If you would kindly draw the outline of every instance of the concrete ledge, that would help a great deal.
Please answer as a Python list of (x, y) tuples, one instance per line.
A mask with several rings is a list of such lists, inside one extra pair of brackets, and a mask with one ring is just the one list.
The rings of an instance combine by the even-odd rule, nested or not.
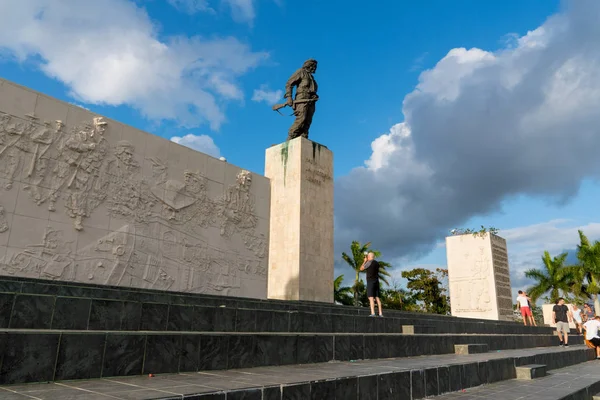
[(532, 365), (527, 365), (516, 367), (516, 373), (517, 379), (522, 379), (529, 380), (538, 378), (546, 376), (546, 365), (536, 364), (530, 364)]
[(454, 346), (455, 350), (455, 354), (464, 355), (469, 354), (486, 353), (490, 350), (487, 344), (455, 344)]

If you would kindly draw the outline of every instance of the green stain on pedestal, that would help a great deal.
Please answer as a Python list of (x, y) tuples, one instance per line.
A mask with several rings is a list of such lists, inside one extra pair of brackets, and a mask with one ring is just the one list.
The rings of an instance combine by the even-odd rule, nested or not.
[(284, 185), (285, 187), (286, 178), (286, 174), (288, 157), (289, 141), (287, 141), (282, 144), (281, 151), (281, 156), (284, 168)]
[(320, 154), (321, 147), (326, 147), (320, 144), (315, 142), (310, 142), (312, 143), (312, 147), (313, 159), (316, 159), (316, 155), (317, 149)]

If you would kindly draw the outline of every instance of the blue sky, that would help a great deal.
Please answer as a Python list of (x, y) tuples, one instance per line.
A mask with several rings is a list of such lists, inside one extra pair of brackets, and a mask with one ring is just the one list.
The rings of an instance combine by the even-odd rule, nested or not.
[[(278, 102), (286, 80), (308, 57), (318, 59), (319, 102), (310, 138), (327, 146), (335, 153), (336, 201), (336, 254), (346, 249), (352, 239), (372, 241), (399, 270), (421, 265), (445, 265), (444, 235), (453, 227), (496, 226), (508, 241), (514, 287), (525, 285), (522, 270), (538, 265), (544, 248), (554, 253), (575, 247), (580, 226), (593, 238), (600, 238), (598, 208), (600, 160), (595, 154), (600, 142), (600, 86), (596, 70), (600, 59), (599, 30), (595, 27), (600, 6), (592, 0), (558, 2), (554, 0), (450, 1), (443, 0), (352, 2), (337, 0), (64, 0), (26, 0), (0, 3), (0, 73), (2, 77), (123, 122), (211, 154), (225, 156), (229, 162), (263, 174), (265, 148), (284, 140), (291, 120), (271, 111), (271, 103)], [(336, 272), (352, 275), (339, 263)]]

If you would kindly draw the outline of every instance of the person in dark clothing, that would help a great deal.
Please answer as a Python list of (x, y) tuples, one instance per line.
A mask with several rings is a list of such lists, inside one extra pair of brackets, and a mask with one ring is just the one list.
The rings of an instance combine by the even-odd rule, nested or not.
[(564, 346), (568, 347), (568, 336), (570, 329), (569, 324), (572, 320), (572, 313), (565, 304), (564, 298), (559, 298), (553, 308), (552, 316), (553, 318), (553, 322), (556, 326), (560, 346)]
[(366, 271), (367, 285), (367, 295), (369, 299), (372, 317), (376, 316), (374, 305), (375, 299), (377, 302), (379, 313), (379, 317), (383, 317), (382, 304), (380, 298), (379, 272), (380, 266), (378, 262), (374, 258), (374, 252), (370, 252), (365, 255), (363, 263), (359, 270)]

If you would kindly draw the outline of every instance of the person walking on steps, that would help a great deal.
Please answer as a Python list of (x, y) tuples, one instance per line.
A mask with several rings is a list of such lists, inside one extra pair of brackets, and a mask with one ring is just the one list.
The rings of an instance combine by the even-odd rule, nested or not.
[(568, 335), (570, 331), (569, 322), (573, 321), (572, 320), (572, 314), (567, 307), (563, 298), (559, 298), (553, 308), (552, 314), (552, 318), (553, 322), (556, 326), (558, 336), (560, 343), (558, 345), (568, 347)]
[(382, 305), (379, 295), (380, 297), (379, 271), (380, 267), (379, 263), (374, 258), (374, 252), (370, 252), (365, 255), (362, 266), (360, 267), (360, 271), (366, 271), (367, 285), (367, 295), (370, 303), (371, 317), (376, 317), (374, 306), (375, 299), (377, 302), (379, 313), (379, 317), (383, 317)]

